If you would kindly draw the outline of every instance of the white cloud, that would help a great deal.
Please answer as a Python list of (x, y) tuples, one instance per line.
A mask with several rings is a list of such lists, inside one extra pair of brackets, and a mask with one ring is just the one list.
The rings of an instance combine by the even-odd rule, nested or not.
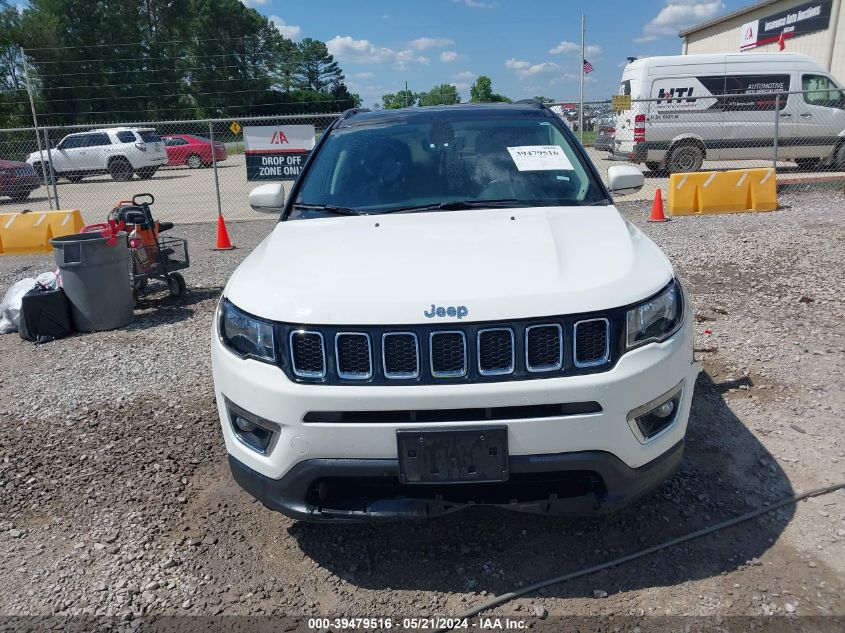
[[(563, 54), (578, 54), (580, 51), (580, 45), (576, 43), (568, 41), (562, 41), (556, 46), (549, 50), (549, 53), (554, 55)], [(603, 50), (601, 46), (593, 45), (587, 45), (585, 48), (585, 56), (594, 58), (599, 56), (602, 54)]]
[(505, 62), (505, 67), (514, 71), (517, 77), (524, 78), (553, 73), (559, 70), (560, 66), (553, 62), (544, 62), (533, 64), (530, 62), (511, 58)]
[(463, 4), (469, 7), (474, 8), (492, 8), (498, 6), (498, 2), (490, 2), (482, 0), (453, 0), (453, 2)]
[(244, 5), (249, 7), (262, 6), (268, 4), (270, 0), (240, 0)]
[(475, 79), (477, 75), (474, 72), (467, 70), (456, 73), (457, 74), (453, 75), (453, 79), (460, 80), (470, 80)]
[(633, 39), (633, 42), (638, 43), (645, 43), (657, 40), (659, 36), (651, 34), (653, 35), (644, 35)]
[(643, 36), (634, 41), (651, 41), (662, 35), (677, 35), (679, 31), (685, 28), (713, 18), (723, 10), (725, 6), (721, 0), (666, 0), (666, 4), (655, 17), (646, 24), (643, 29)]
[(369, 64), (392, 63), (394, 67), (401, 70), (415, 64), (424, 65), (429, 63), (429, 59), (411, 50), (396, 51), (390, 48), (377, 46), (365, 39), (357, 40), (349, 36), (336, 36), (326, 42), (329, 52), (336, 57), (348, 62), (362, 64)]
[(445, 38), (438, 38), (422, 37), (409, 41), (408, 45), (411, 49), (418, 50), (424, 50), (430, 48), (440, 48), (451, 45), (455, 42), (451, 39)]
[(531, 66), (531, 62), (517, 60), (514, 58), (510, 58), (505, 63), (505, 67), (512, 70), (525, 69)]
[(375, 78), (375, 73), (371, 72), (359, 72), (352, 75), (353, 78), (361, 80), (371, 80)]
[(289, 25), (280, 17), (276, 15), (270, 15), (268, 18), (274, 25), (279, 32), (285, 37), (293, 40), (298, 39), (301, 31), (301, 27), (296, 25)]
[(455, 87), (458, 90), (464, 91), (469, 89), (471, 87), (469, 83), (465, 82), (452, 82), (451, 85)]
[(461, 55), (454, 51), (444, 51), (440, 53), (440, 61), (444, 63), (451, 63), (456, 61), (462, 57)]

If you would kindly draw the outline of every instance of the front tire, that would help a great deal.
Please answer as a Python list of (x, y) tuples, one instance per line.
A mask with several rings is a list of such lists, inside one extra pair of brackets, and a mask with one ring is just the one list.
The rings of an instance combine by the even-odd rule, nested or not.
[(129, 161), (124, 158), (118, 158), (113, 160), (109, 163), (108, 170), (113, 180), (123, 182), (131, 180), (134, 171)]
[(157, 168), (142, 168), (137, 171), (137, 174), (140, 179), (147, 180), (151, 179), (157, 171)]
[(187, 157), (185, 165), (186, 164), (189, 168), (194, 169), (199, 169), (204, 165), (202, 160), (200, 156), (196, 154), (192, 154)]
[(49, 163), (44, 164), (38, 162), (33, 164), (35, 171), (40, 175), (42, 184), (46, 180), (47, 184), (53, 184), (59, 179)]
[(704, 159), (704, 151), (699, 145), (691, 143), (685, 143), (676, 146), (671, 150), (666, 160), (666, 167), (671, 174), (678, 173), (695, 172), (701, 169)]
[(835, 155), (833, 162), (834, 167), (838, 171), (845, 171), (845, 143), (841, 143), (837, 149)]

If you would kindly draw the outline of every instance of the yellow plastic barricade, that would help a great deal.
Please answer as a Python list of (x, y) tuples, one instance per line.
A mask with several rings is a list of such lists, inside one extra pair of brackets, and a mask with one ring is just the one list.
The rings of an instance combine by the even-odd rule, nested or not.
[(669, 184), (668, 209), (670, 216), (697, 215), (766, 211), (777, 210), (776, 174), (773, 168), (752, 168), (735, 170), (671, 174)]
[(52, 252), (50, 238), (80, 233), (84, 225), (81, 214), (77, 208), (73, 210), (47, 211), (0, 214), (0, 254), (9, 255), (24, 255), (46, 253)]

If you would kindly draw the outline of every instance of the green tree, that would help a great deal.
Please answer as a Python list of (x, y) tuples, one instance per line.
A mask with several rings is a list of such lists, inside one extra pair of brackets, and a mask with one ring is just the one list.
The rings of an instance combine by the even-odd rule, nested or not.
[(420, 106), (444, 105), (448, 105), (460, 103), (460, 96), (455, 86), (450, 84), (442, 84), (433, 87), (430, 91), (422, 93), (418, 95), (418, 102)]
[(486, 102), (510, 102), (510, 99), (500, 94), (493, 92), (491, 79), (483, 75), (478, 77), (470, 88), (470, 101), (475, 103)]
[(415, 105), (419, 97), (420, 96), (409, 90), (401, 90), (396, 93), (389, 93), (382, 96), (383, 108), (386, 109), (397, 109)]
[(554, 99), (543, 96), (535, 96), (532, 98), (542, 103), (554, 103), (555, 101)]
[(325, 42), (305, 37), (299, 45), (298, 75), (300, 87), (317, 91), (331, 91), (338, 85), (344, 83), (344, 76), (338, 63), (328, 51)]

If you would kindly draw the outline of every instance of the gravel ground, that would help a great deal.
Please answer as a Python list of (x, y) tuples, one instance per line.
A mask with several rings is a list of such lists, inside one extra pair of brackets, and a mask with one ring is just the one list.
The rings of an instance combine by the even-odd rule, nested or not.
[[(213, 400), (208, 341), (211, 315), (221, 288), (236, 265), (273, 227), (272, 220), (229, 224), (236, 251), (214, 252), (212, 225), (186, 225), (174, 230), (190, 238), (193, 266), (185, 274), (191, 292), (178, 300), (159, 292), (144, 302), (130, 328), (72, 337), (38, 347), (9, 334), (0, 340), (0, 615), (97, 615), (131, 620), (145, 614), (259, 614), (377, 616), (454, 615), (497, 595), (543, 578), (597, 564), (748, 511), (795, 491), (845, 480), (845, 431), (843, 427), (843, 314), (845, 218), (841, 191), (803, 191), (782, 195), (783, 209), (773, 213), (677, 219), (665, 224), (646, 224), (647, 203), (620, 204), (624, 214), (646, 231), (673, 259), (694, 300), (697, 354), (705, 369), (697, 385), (682, 469), (654, 494), (620, 513), (602, 519), (554, 519), (481, 510), (427, 522), (374, 526), (324, 526), (297, 523), (263, 508), (231, 482)], [(783, 508), (752, 522), (624, 566), (534, 593), (496, 610), (531, 622), (560, 615), (613, 616), (845, 616), (845, 495), (839, 492)], [(48, 257), (0, 258), (0, 288), (49, 268)]]

